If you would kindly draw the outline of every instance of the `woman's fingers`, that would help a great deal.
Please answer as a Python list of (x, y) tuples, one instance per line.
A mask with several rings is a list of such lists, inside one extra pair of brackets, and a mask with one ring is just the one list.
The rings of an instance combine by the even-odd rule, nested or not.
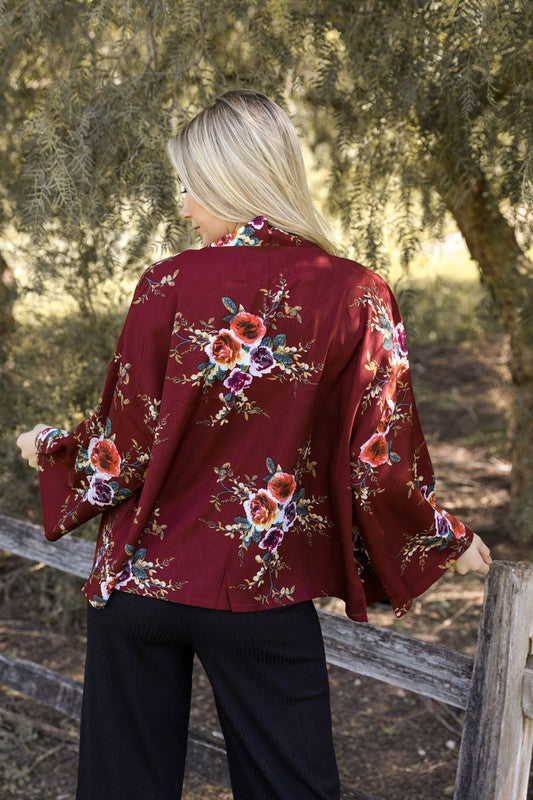
[(478, 563), (475, 569), (478, 574), (483, 575), (487, 575), (490, 567), (490, 563), (492, 563), (492, 559), (490, 556), (490, 550), (480, 537), (478, 545), (477, 559)]
[(478, 534), (474, 534), (474, 537), (469, 548), (456, 560), (453, 570), (459, 574), (463, 575), (471, 571), (473, 571), (480, 575), (485, 576), (488, 574), (492, 559), (490, 555), (490, 550)]
[(479, 574), (483, 576), (485, 576), (488, 574), (490, 567), (485, 561), (481, 560), (481, 562), (477, 569), (475, 571)]
[(490, 550), (487, 545), (483, 542), (482, 542), (480, 547), (479, 550), (484, 561), (488, 564), (492, 563), (492, 558), (490, 554)]
[(458, 559), (455, 563), (455, 570), (458, 574), (463, 575), (471, 569), (465, 562), (463, 558), (463, 560)]
[(21, 451), (21, 454), (23, 458), (27, 457), (26, 453), (26, 449), (27, 437), (28, 431), (27, 431), (20, 434), (15, 442)]
[(16, 440), (16, 446), (20, 448), (22, 458), (27, 460), (30, 466), (37, 469), (38, 467), (35, 444), (36, 433), (47, 426), (42, 423), (37, 423), (33, 429), (20, 433)]

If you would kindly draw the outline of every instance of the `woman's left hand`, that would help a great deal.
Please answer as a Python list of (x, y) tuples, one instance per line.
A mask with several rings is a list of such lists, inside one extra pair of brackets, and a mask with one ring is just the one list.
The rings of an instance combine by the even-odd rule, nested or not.
[(30, 466), (36, 469), (38, 468), (37, 456), (35, 444), (35, 439), (38, 432), (43, 429), (51, 426), (41, 423), (37, 423), (32, 430), (21, 433), (16, 440), (16, 445), (20, 448), (22, 458), (27, 459)]

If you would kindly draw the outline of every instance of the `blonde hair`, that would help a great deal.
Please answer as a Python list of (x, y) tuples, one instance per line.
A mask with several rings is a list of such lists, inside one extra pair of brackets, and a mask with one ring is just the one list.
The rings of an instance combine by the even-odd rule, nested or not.
[(286, 231), (298, 234), (313, 242), (330, 254), (337, 254), (333, 231), (329, 223), (315, 208), (309, 192), (301, 148), (296, 129), (286, 112), (266, 95), (251, 89), (243, 88), (226, 91), (181, 128), (176, 136), (167, 142), (167, 153), (188, 193), (207, 211), (225, 220), (247, 222), (263, 214), (271, 224)]

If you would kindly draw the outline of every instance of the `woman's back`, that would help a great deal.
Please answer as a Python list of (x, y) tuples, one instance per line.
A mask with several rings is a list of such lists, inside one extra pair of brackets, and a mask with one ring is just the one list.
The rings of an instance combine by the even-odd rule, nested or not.
[[(193, 605), (244, 611), (272, 607), (321, 596), (337, 596), (346, 600), (348, 617), (366, 621), (366, 603), (387, 596), (400, 616), (412, 600), (439, 577), (448, 558), (468, 548), (473, 532), (434, 503), (432, 470), (412, 395), (405, 337), (396, 302), (385, 280), (359, 263), (328, 254), (313, 243), (271, 225), (263, 215), (199, 250), (187, 250), (150, 266), (140, 279), (110, 369), (97, 416), (75, 433), (49, 434), (40, 452), (51, 454), (84, 437), (87, 459), (70, 471), (67, 495), (59, 493), (45, 511), (46, 536), (56, 538), (104, 508), (93, 567), (83, 591), (94, 606), (103, 608), (113, 588)], [(43, 493), (50, 499), (57, 476), (46, 465), (46, 454), (40, 474)]]

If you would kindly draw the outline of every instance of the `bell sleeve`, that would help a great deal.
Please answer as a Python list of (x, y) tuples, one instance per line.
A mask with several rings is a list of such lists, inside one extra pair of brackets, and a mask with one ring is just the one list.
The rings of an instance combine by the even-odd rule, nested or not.
[(350, 463), (352, 498), (354, 555), (361, 575), (367, 574), (371, 601), (387, 598), (399, 617), (411, 607), (413, 598), (421, 594), (442, 576), (444, 572), (471, 544), (475, 532), (437, 503), (434, 471), (421, 427), (412, 387), (405, 330), (397, 302), (388, 284), (379, 276), (352, 305), (364, 306), (363, 313), (359, 315), (363, 328), (357, 352), (355, 385), (357, 394), (350, 444)]
[[(151, 286), (146, 270), (138, 283), (112, 358), (109, 364), (102, 393), (93, 412), (72, 430), (50, 427), (43, 428), (35, 437), (35, 444), (45, 538), (54, 541), (99, 514), (130, 499), (142, 486), (156, 430), (158, 404), (164, 379), (168, 343), (172, 330), (173, 308), (160, 292), (146, 302)], [(167, 284), (173, 285), (172, 276), (168, 276)]]

